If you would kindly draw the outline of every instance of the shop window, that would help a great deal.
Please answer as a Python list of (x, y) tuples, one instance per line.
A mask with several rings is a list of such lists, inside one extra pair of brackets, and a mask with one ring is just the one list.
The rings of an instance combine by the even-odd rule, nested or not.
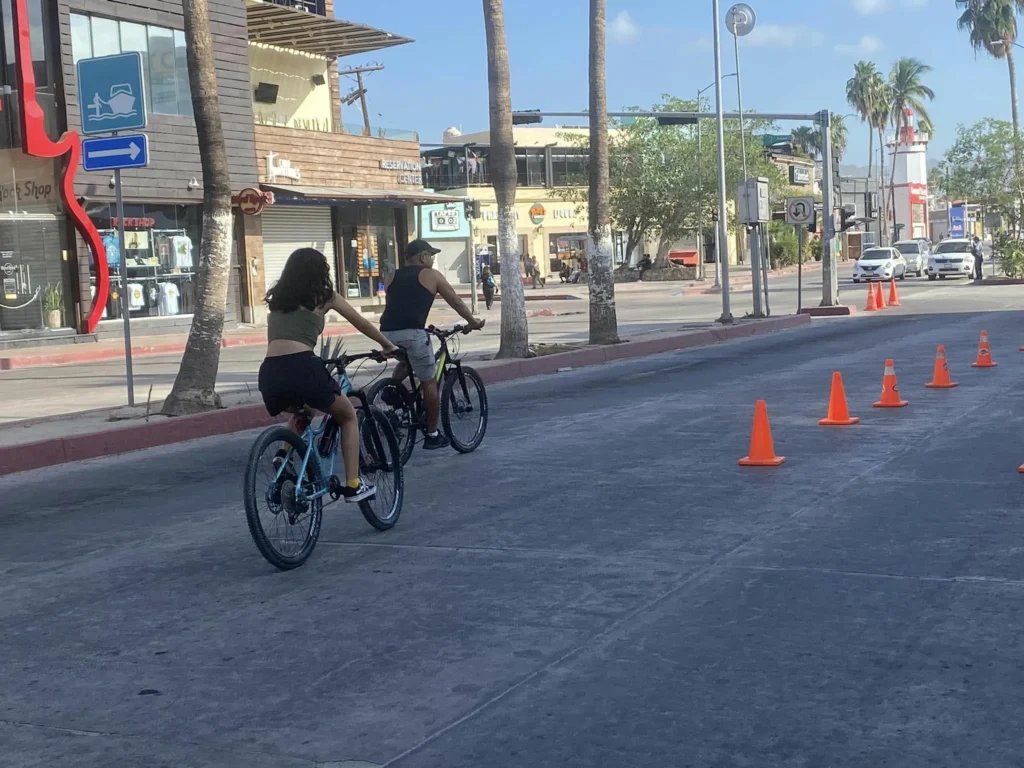
[[(29, 333), (34, 336), (50, 328), (73, 326), (71, 281), (66, 240), (66, 222), (59, 194), (60, 169), (63, 161), (28, 156), (21, 149), (20, 102), (18, 98), (11, 0), (0, 0), (0, 335)], [(54, 69), (61, 62), (56, 46), (56, 5), (38, 0), (27, 0), (33, 72), (37, 87), (36, 101), (44, 113), (47, 132), (54, 139), (60, 132), (53, 87), (56, 80)]]
[(185, 52), (185, 40), (183, 31), (152, 25), (145, 25), (71, 13), (72, 55), (75, 62), (84, 58), (135, 51), (142, 54), (147, 106), (152, 113), (193, 117), (193, 112)]
[(346, 282), (342, 294), (350, 298), (371, 298), (380, 294), (387, 279), (400, 265), (399, 253), (404, 249), (405, 233), (399, 230), (394, 208), (384, 205), (370, 206), (341, 206), (339, 210)]
[[(128, 276), (127, 292), (130, 317), (162, 317), (192, 314), (196, 298), (196, 264), (201, 233), (201, 205), (171, 205), (125, 204), (125, 253)], [(112, 295), (104, 314), (105, 319), (121, 318), (120, 291), (113, 288), (119, 286), (120, 250), (118, 239), (116, 211), (113, 205), (101, 203), (88, 206), (87, 211), (103, 238), (111, 274)]]

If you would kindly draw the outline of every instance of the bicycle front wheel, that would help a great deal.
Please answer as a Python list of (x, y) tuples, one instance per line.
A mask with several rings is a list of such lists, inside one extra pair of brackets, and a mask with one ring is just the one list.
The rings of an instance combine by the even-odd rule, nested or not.
[(384, 379), (373, 384), (366, 392), (367, 401), (374, 407), (380, 410), (389, 417), (398, 441), (402, 465), (407, 464), (414, 450), (418, 430), (416, 414), (411, 406), (408, 393), (404, 384), (390, 379)]
[[(321, 530), (322, 514), (322, 497), (309, 499), (320, 490), (318, 464), (310, 461), (302, 478), (298, 477), (308, 447), (299, 435), (284, 427), (271, 427), (258, 437), (250, 453), (245, 475), (243, 494), (246, 516), (250, 532), (258, 549), (267, 561), (281, 570), (291, 570), (303, 564), (315, 548)], [(278, 457), (279, 450), (287, 450), (287, 457)]]
[(391, 419), (381, 409), (370, 407), (371, 418), (367, 418), (365, 410), (359, 409), (360, 425), (360, 474), (376, 487), (376, 496), (360, 502), (360, 510), (369, 524), (378, 530), (383, 531), (391, 529), (398, 521), (404, 500), (404, 474), (398, 440), (392, 427)]
[(469, 453), (476, 450), (484, 439), (488, 422), (488, 402), (484, 383), (478, 373), (470, 367), (464, 366), (460, 368), (454, 368), (447, 373), (441, 395), (441, 418), (442, 426), (453, 447), (460, 453)]

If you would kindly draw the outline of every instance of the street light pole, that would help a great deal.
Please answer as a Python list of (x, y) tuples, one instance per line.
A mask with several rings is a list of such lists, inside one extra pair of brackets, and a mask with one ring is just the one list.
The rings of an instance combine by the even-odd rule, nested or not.
[[(702, 131), (700, 118), (697, 122), (697, 148), (698, 198), (700, 202), (698, 209), (698, 262), (700, 266), (700, 276), (704, 277), (704, 265), (703, 208), (702, 159)], [(714, 261), (715, 267), (714, 288), (720, 288), (720, 257), (716, 238)], [(697, 110), (701, 111), (701, 98), (703, 93), (715, 87), (715, 82), (697, 91)], [(737, 77), (736, 72), (723, 76), (723, 80), (729, 77)]]
[(724, 324), (731, 324), (733, 320), (730, 304), (730, 298), (727, 225), (726, 173), (724, 142), (725, 135), (724, 126), (724, 112), (722, 88), (721, 45), (719, 26), (720, 15), (719, 0), (712, 0), (715, 77), (718, 180), (718, 196), (719, 206), (718, 229), (721, 269), (722, 297), (722, 315), (718, 320)]

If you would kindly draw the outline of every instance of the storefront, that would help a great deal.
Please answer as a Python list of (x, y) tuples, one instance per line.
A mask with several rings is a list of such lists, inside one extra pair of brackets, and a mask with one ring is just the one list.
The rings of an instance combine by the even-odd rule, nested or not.
[[(49, 334), (76, 325), (73, 307), (74, 265), (68, 260), (68, 225), (59, 192), (60, 161), (27, 155), (20, 120), (22, 107), (17, 72), (18, 66), (11, 1), (0, 2), (0, 340)], [(22, 70), (32, 76), (38, 89), (34, 100), (43, 112), (42, 128), (47, 138), (56, 139), (62, 133), (62, 123), (53, 94), (59, 80), (55, 65), (61, 57), (52, 32), (56, 27), (55, 5), (37, 0), (25, 0), (24, 7), (27, 12), (31, 59)]]
[[(542, 197), (531, 200), (520, 197), (516, 204), (517, 228), (522, 259), (529, 255), (534, 259), (542, 277), (557, 276), (564, 264), (572, 271), (586, 268), (587, 210), (573, 203)], [(489, 190), (474, 190), (474, 194), (488, 194), (490, 198), (482, 201), (482, 218), (473, 222), (474, 243), (487, 247), (493, 271), (498, 271), (498, 235), (497, 206)]]

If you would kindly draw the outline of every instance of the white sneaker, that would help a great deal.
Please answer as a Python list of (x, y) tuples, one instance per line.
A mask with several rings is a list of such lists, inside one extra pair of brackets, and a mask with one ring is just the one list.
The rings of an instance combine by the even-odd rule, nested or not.
[(370, 484), (361, 479), (360, 484), (358, 488), (352, 488), (346, 485), (342, 492), (346, 503), (356, 503), (374, 497), (376, 493), (376, 487)]

